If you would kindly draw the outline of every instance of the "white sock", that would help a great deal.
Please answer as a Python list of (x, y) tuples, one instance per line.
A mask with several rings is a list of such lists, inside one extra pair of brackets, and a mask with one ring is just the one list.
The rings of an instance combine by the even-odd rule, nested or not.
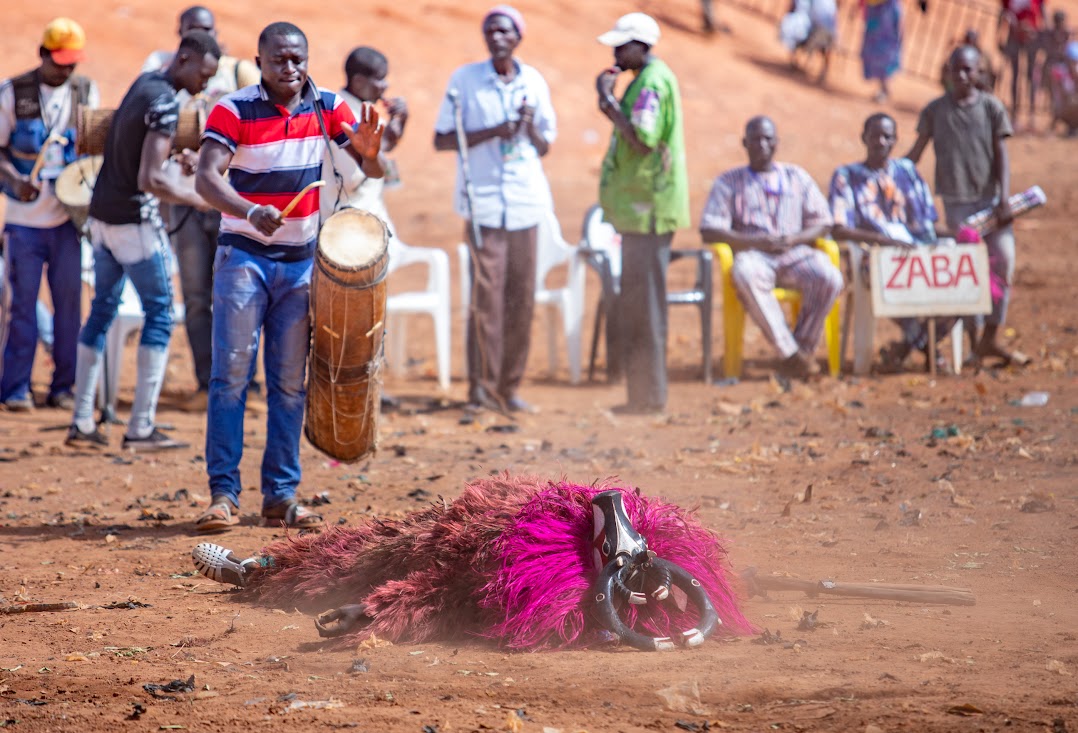
[(76, 377), (74, 397), (75, 404), (73, 418), (73, 423), (82, 433), (91, 433), (95, 430), (96, 424), (94, 418), (94, 399), (96, 394), (103, 357), (102, 352), (80, 342), (77, 346), (77, 354)]
[(139, 346), (137, 357), (137, 383), (127, 433), (128, 438), (146, 438), (154, 431), (156, 408), (163, 382), (168, 356), (167, 348), (144, 346)]

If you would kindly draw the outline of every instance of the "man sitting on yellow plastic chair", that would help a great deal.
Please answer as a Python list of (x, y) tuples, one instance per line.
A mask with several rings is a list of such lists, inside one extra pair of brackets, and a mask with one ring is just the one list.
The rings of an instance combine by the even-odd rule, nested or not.
[[(808, 173), (798, 166), (773, 161), (778, 139), (773, 121), (760, 115), (748, 121), (742, 142), (749, 156), (749, 165), (725, 172), (715, 180), (701, 218), (700, 233), (705, 243), (727, 243), (735, 251), (731, 276), (739, 298), (748, 313), (783, 358), (778, 371), (781, 376), (806, 379), (820, 373), (814, 355), (826, 319), (843, 287), (842, 275), (825, 254), (812, 246), (817, 239), (827, 234), (832, 222), (826, 199)], [(791, 331), (774, 290), (776, 286), (801, 291), (801, 308), (797, 324)]]
[[(890, 154), (897, 140), (896, 123), (887, 113), (875, 113), (865, 120), (862, 137), (866, 150), (865, 161), (838, 167), (832, 178), (829, 197), (835, 223), (833, 238), (872, 245), (911, 247), (936, 243), (938, 233), (935, 225), (938, 216), (930, 189), (910, 160), (890, 158)], [(903, 338), (890, 344), (880, 351), (882, 371), (897, 371), (914, 348), (928, 353), (928, 330), (924, 319), (902, 318), (897, 321), (903, 332)], [(954, 319), (937, 320), (940, 337), (947, 334)]]

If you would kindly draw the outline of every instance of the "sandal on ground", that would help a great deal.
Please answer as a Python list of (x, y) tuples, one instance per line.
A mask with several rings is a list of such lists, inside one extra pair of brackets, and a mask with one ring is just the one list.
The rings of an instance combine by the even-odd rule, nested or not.
[(228, 531), (233, 527), (239, 524), (239, 518), (233, 514), (234, 505), (226, 497), (212, 497), (210, 507), (196, 520), (195, 529), (198, 534), (209, 534), (220, 533)]
[(977, 348), (975, 354), (983, 361), (989, 359), (996, 359), (999, 367), (1015, 366), (1022, 367), (1028, 366), (1034, 362), (1032, 358), (1020, 351), (1009, 351), (995, 344), (991, 344)]
[(895, 374), (904, 371), (905, 362), (907, 358), (912, 350), (911, 346), (905, 341), (894, 341), (879, 350), (879, 364), (876, 371), (881, 374)]
[(192, 551), (192, 559), (196, 568), (201, 575), (220, 583), (225, 583), (245, 588), (250, 573), (261, 566), (258, 558), (254, 557), (242, 561), (230, 550), (219, 545), (208, 543), (199, 543)]
[(264, 526), (282, 526), (299, 530), (320, 532), (324, 525), (324, 520), (322, 516), (301, 505), (297, 500), (293, 498), (277, 504), (263, 508), (262, 515)]
[[(935, 362), (936, 370), (937, 374), (946, 375), (951, 373), (950, 366), (946, 358), (941, 352), (937, 350)], [(931, 358), (930, 351), (927, 347), (921, 350), (925, 358), (924, 369), (925, 373), (931, 373)]]
[(1012, 351), (1007, 364), (1022, 367), (1027, 367), (1033, 363), (1033, 358), (1019, 351)]

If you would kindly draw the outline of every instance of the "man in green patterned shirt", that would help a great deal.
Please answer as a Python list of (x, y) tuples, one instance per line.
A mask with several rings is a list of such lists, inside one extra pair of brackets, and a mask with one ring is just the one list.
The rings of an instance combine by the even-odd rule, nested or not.
[[(598, 37), (599, 42), (614, 48), (615, 66), (602, 72), (596, 80), (599, 107), (615, 126), (601, 172), (600, 201), (606, 220), (618, 231), (622, 241), (622, 264), (619, 309), (628, 391), (627, 404), (614, 409), (624, 413), (653, 413), (663, 411), (667, 396), (666, 364), (667, 320), (666, 275), (674, 231), (689, 226), (689, 204), (680, 95), (677, 80), (670, 68), (650, 52), (661, 36), (657, 21), (644, 13), (631, 13), (618, 19), (613, 29)], [(620, 71), (631, 71), (634, 77), (619, 103), (613, 94)]]

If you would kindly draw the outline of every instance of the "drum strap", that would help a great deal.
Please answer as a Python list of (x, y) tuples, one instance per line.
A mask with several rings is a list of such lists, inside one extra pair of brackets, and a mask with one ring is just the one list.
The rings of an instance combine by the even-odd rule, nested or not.
[[(315, 116), (317, 120), (326, 145), (325, 155), (329, 158), (333, 173), (337, 191), (337, 199), (334, 203), (333, 212), (337, 212), (344, 189), (344, 179), (337, 166), (333, 157), (331, 148), (332, 142), (325, 125), (323, 113), (325, 109), (319, 90), (309, 76), (308, 81), (312, 88), (315, 111)], [(320, 218), (319, 229), (322, 223)]]

